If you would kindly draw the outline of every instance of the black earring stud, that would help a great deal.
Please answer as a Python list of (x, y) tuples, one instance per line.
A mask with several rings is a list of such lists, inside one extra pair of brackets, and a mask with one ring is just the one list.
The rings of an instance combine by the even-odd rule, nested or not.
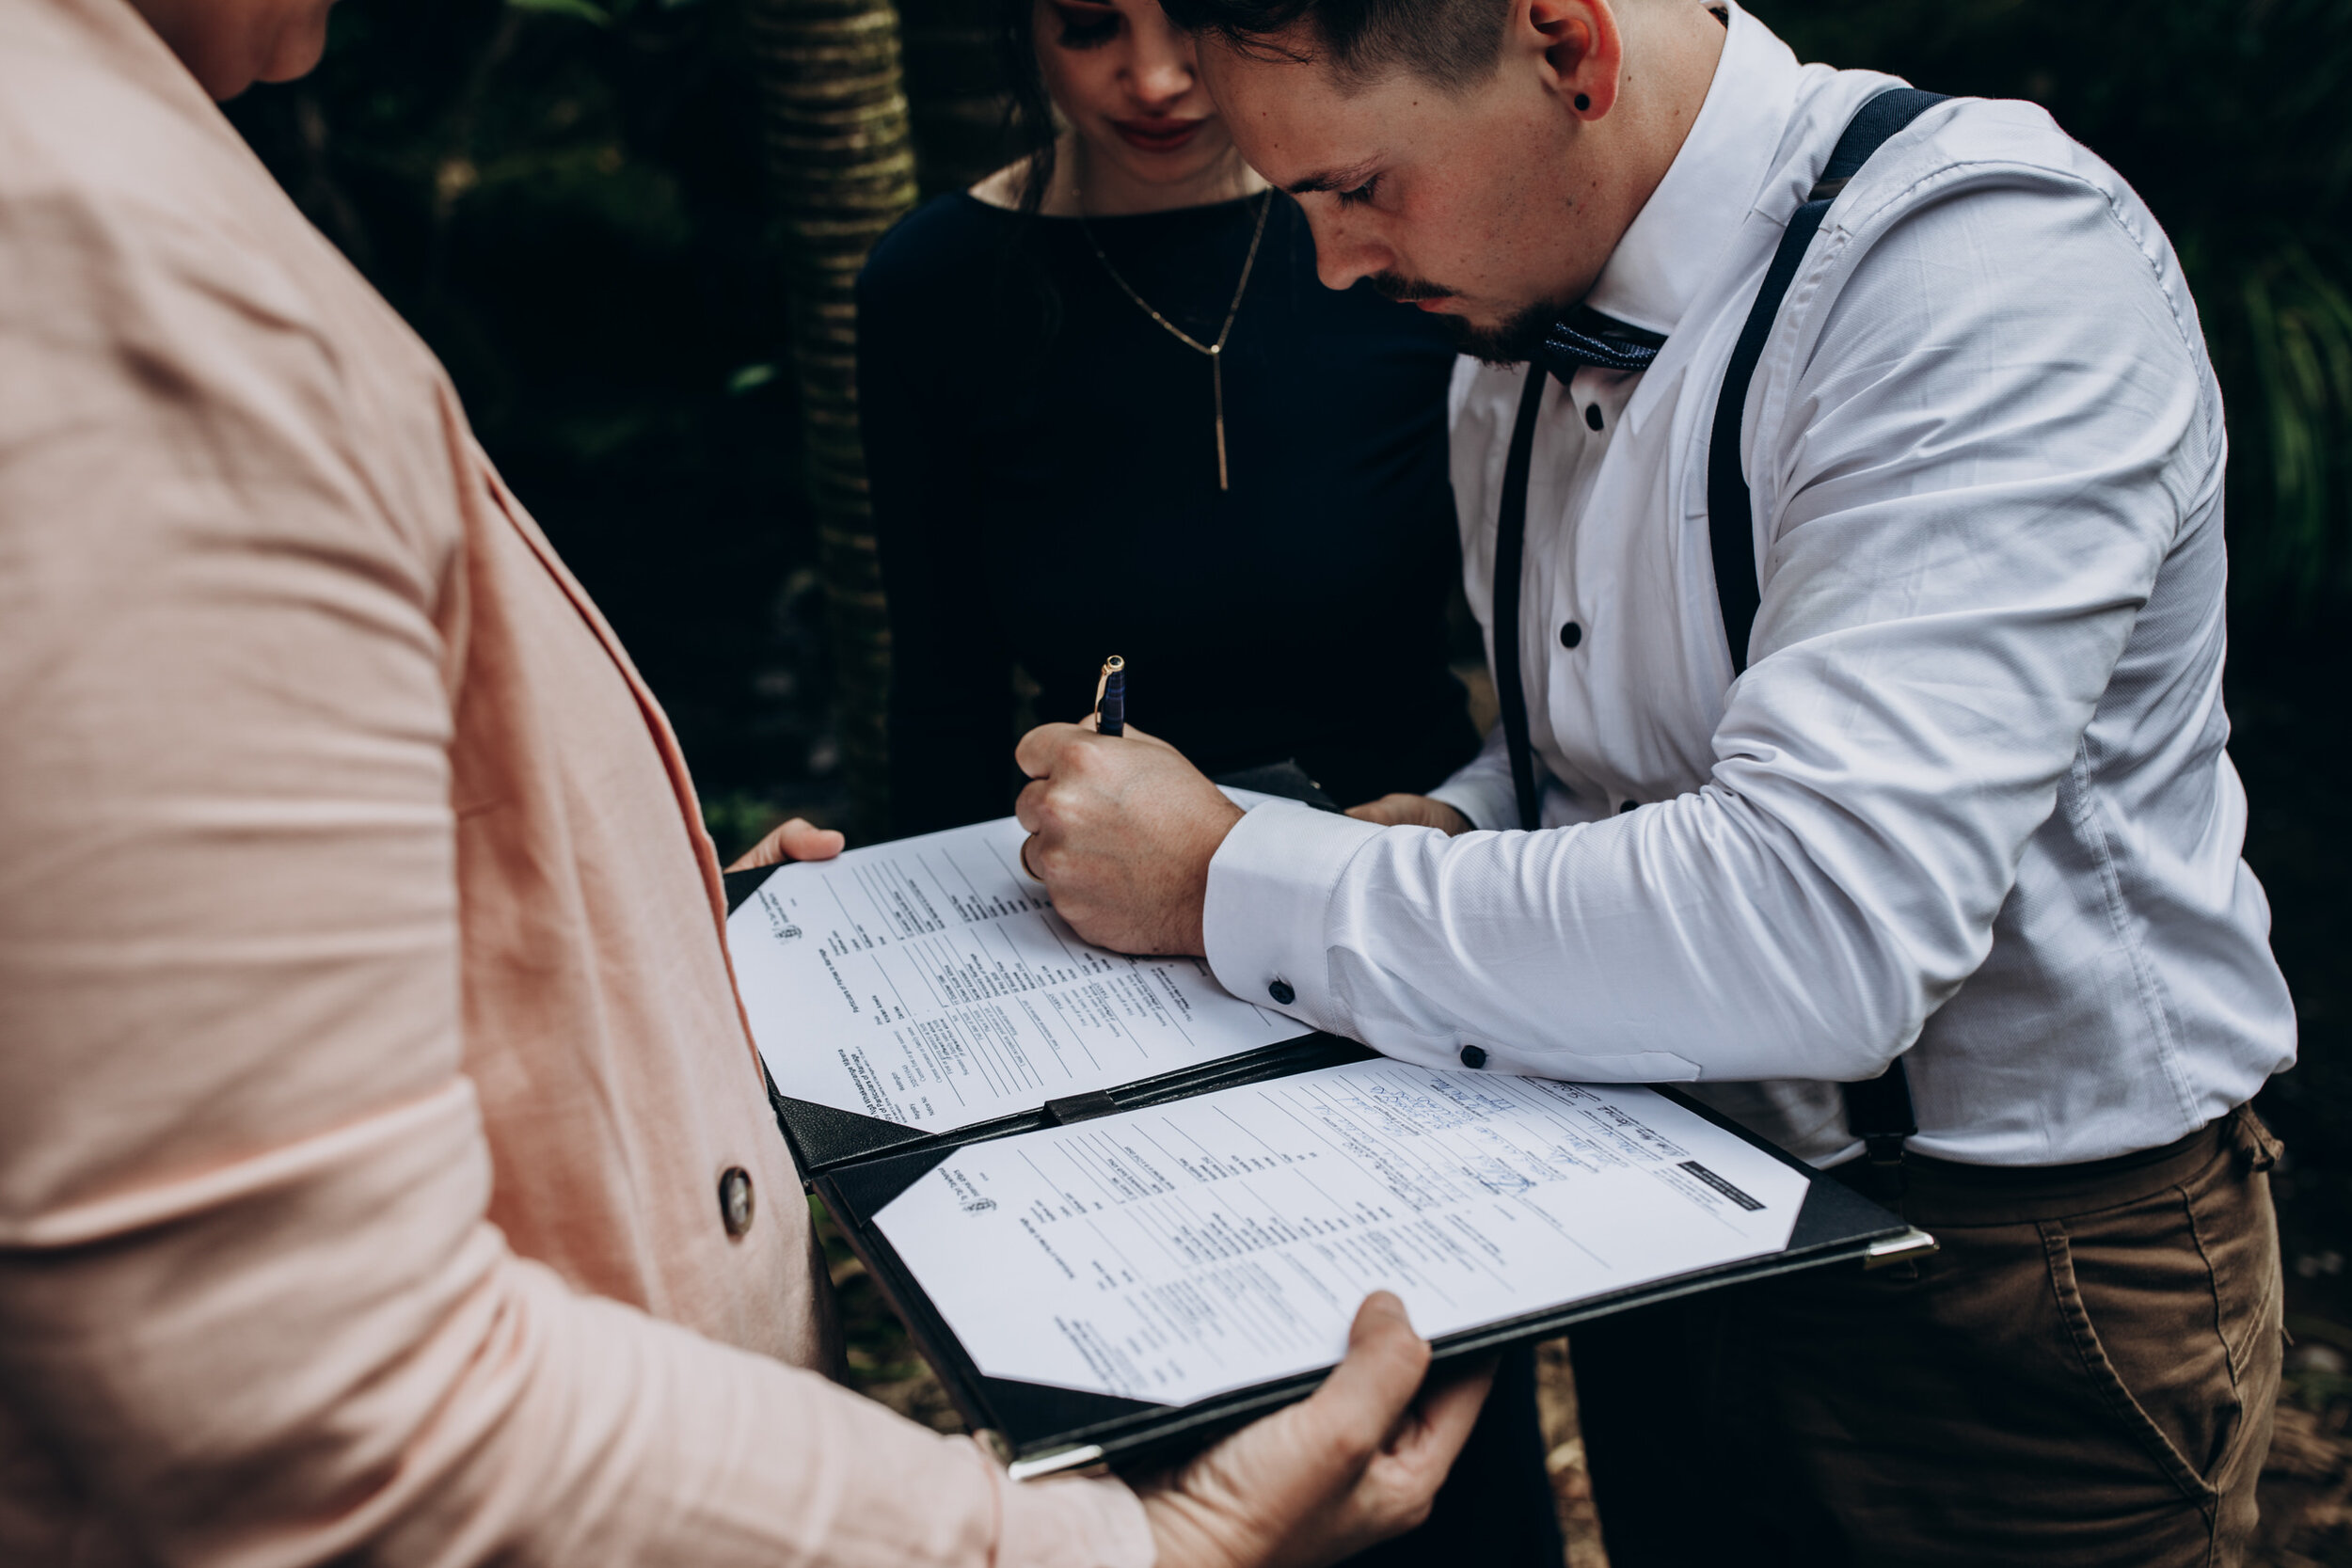
[(1591, 107), (1591, 100), (1588, 94), (1580, 93), (1575, 97), (1574, 103), (1576, 109), (1580, 112), (1589, 111)]

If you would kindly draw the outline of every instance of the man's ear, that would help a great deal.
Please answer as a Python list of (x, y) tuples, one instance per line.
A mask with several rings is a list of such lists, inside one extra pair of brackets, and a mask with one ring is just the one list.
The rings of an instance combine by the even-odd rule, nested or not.
[(1623, 35), (1610, 0), (1522, 0), (1524, 8), (1517, 11), (1518, 28), (1540, 51), (1549, 87), (1580, 119), (1596, 120), (1610, 113), (1618, 92), (1623, 56)]

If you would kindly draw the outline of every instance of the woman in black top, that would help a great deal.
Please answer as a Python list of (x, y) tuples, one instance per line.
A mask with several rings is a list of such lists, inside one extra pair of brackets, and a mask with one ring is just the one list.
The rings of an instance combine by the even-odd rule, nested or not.
[(1297, 206), (1241, 164), (1191, 70), (1191, 47), (1147, 0), (1012, 0), (1010, 51), (1029, 61), (1026, 123), (1046, 124), (1045, 87), (1071, 128), (1024, 164), (918, 210), (878, 245), (859, 283), (861, 418), (892, 628), (891, 787), (897, 830), (914, 832), (1004, 815), (1019, 782), (1010, 766), (1015, 665), (1036, 681), (1039, 719), (1085, 714), (1104, 657), (1125, 656), (1132, 717), (1213, 775), (1293, 757), (1343, 805), (1435, 785), (1477, 750), (1461, 686), (1447, 670), (1445, 601), (1459, 566), (1443, 428), (1453, 351), (1439, 325), (1361, 287), (1336, 293), (1317, 282), (1312, 243)]
[[(907, 833), (1004, 815), (1018, 784), (1010, 764), (1014, 665), (1037, 681), (1040, 717), (1081, 717), (1105, 655), (1126, 657), (1129, 713), (1212, 774), (1294, 757), (1343, 805), (1432, 787), (1477, 751), (1462, 689), (1446, 668), (1445, 601), (1459, 566), (1445, 442), (1445, 395), (1454, 352), (1436, 324), (1368, 292), (1322, 289), (1306, 224), (1295, 205), (1241, 164), (1193, 72), (1193, 50), (1151, 0), (1006, 0), (1006, 39), (1026, 125), (1051, 126), (1046, 90), (1070, 129), (971, 193), (930, 202), (881, 242), (859, 283), (861, 416), (894, 642), (892, 784), (896, 826)], [(1350, 1568), (1556, 1568), (1561, 1560), (1529, 1352), (1507, 1355), (1479, 1423), (1423, 1526), (1353, 1560)]]

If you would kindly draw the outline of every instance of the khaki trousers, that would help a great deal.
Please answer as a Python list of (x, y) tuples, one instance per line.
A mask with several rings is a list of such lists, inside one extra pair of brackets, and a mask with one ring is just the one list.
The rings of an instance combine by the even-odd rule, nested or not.
[(1987, 1169), (1912, 1157), (1899, 1209), (1942, 1243), (1937, 1256), (1873, 1273), (1840, 1266), (1728, 1291), (1585, 1325), (1570, 1336), (1589, 1462), (1613, 1568), (1688, 1564), (2064, 1564), (2075, 1568), (2239, 1563), (2249, 1546), (2280, 1370), (2281, 1275), (2266, 1174), (2278, 1147), (2249, 1110), (2241, 1110), (2174, 1146), (2113, 1161), (2055, 1169)]

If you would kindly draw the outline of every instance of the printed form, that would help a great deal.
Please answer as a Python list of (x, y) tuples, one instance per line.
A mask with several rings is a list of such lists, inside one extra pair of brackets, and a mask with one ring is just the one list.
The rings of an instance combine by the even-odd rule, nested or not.
[(1042, 886), (1018, 869), (1024, 829), (1008, 818), (782, 866), (729, 919), (728, 945), (755, 1040), (781, 1093), (935, 1132), (1033, 1110), (1048, 1100), (1120, 1085), (1305, 1035), (1297, 1022), (1233, 998), (1199, 958), (1125, 957), (1085, 943), (1053, 911)]
[(1802, 1172), (1652, 1091), (1365, 1061), (962, 1148), (882, 1210), (875, 1221), (984, 1374), (1176, 1405), (1335, 1364), (1361, 1298), (1382, 1287), (1401, 1295), (1420, 1334), (1432, 1338), (1785, 1248), (1808, 1185)]

